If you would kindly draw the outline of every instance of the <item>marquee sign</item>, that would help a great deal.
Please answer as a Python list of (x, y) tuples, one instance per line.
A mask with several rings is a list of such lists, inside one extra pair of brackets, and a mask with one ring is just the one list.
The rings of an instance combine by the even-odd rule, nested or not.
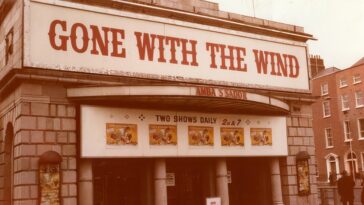
[(24, 43), (25, 47), (24, 66), (84, 72), (174, 80), (192, 82), (202, 82), (210, 84), (221, 84), (238, 86), (307, 92), (309, 88), (307, 66), (307, 57), (306, 44), (262, 35), (247, 33), (169, 19), (109, 9), (103, 9), (89, 6), (81, 7), (77, 4), (68, 2), (46, 3), (32, 0), (26, 10)]
[(81, 157), (138, 157), (147, 156), (182, 157), (187, 156), (191, 157), (198, 156), (287, 156), (286, 117), (270, 116), (236, 115), (231, 115), (204, 113), (198, 113), (133, 109), (104, 107), (81, 105)]

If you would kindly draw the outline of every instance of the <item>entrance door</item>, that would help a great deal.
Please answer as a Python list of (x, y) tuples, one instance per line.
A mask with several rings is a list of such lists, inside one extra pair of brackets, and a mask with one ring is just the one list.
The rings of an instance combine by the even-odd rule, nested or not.
[(230, 205), (271, 205), (271, 190), (270, 171), (269, 166), (270, 160), (263, 158), (231, 158), (227, 160), (228, 169), (231, 173), (231, 182), (229, 185), (229, 197)]
[(167, 159), (167, 173), (174, 173), (175, 177), (175, 186), (167, 186), (168, 198), (168, 205), (198, 205), (205, 204), (205, 198), (211, 195), (211, 191), (210, 174), (211, 173), (209, 160), (205, 159), (206, 160), (196, 159), (187, 158), (185, 159)]
[(146, 171), (142, 162), (142, 160), (134, 159), (105, 159), (101, 160), (95, 160), (93, 163), (94, 189), (94, 205), (141, 205), (143, 196), (144, 184), (144, 179), (143, 175), (145, 174), (144, 170)]

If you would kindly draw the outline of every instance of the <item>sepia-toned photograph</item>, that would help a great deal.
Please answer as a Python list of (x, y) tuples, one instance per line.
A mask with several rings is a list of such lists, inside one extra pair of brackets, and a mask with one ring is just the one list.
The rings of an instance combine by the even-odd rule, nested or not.
[(177, 143), (177, 126), (173, 125), (149, 125), (149, 140), (151, 145), (168, 145), (168, 144), (172, 145), (176, 145)]

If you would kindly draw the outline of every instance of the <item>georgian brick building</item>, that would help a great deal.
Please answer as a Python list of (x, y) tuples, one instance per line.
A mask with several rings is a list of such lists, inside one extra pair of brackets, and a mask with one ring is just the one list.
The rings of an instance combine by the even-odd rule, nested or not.
[(41, 204), (84, 205), (119, 204), (128, 205), (219, 204), (227, 205), (246, 204), (279, 204), (292, 205), (317, 203), (316, 164), (312, 125), (311, 94), (310, 90), (306, 40), (313, 39), (301, 27), (220, 11), (217, 4), (206, 1), (149, 0), (131, 1), (117, 0), (99, 1), (3, 0), (0, 7), (0, 204), (31, 205)]
[(313, 112), (316, 113), (313, 117), (316, 148), (316, 152), (319, 178), (320, 181), (327, 181), (330, 172), (335, 173), (339, 175), (344, 169), (350, 173), (362, 173), (364, 165), (364, 149), (363, 138), (364, 129), (363, 108), (364, 104), (363, 97), (364, 88), (362, 83), (364, 63), (363, 58), (352, 66), (346, 69), (342, 70), (335, 68), (328, 68), (320, 71), (317, 75), (313, 77), (312, 84), (313, 95), (319, 96), (318, 100), (313, 104)]

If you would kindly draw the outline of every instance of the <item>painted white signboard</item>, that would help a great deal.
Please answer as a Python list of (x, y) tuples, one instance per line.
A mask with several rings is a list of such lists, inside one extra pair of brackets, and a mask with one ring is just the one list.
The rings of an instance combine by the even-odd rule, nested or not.
[(309, 88), (306, 44), (301, 42), (248, 33), (170, 19), (150, 16), (142, 14), (90, 6), (82, 6), (78, 4), (64, 1), (41, 1), (31, 0), (25, 9), (24, 60), (24, 66), (82, 72), (174, 80), (192, 82), (203, 82), (211, 84), (219, 84), (278, 90), (286, 90), (298, 92), (307, 92)]
[(287, 149), (286, 118), (282, 116), (229, 115), (223, 114), (199, 113), (150, 110), (116, 108), (81, 105), (81, 157), (156, 157), (160, 156), (167, 157), (236, 156), (287, 156)]

